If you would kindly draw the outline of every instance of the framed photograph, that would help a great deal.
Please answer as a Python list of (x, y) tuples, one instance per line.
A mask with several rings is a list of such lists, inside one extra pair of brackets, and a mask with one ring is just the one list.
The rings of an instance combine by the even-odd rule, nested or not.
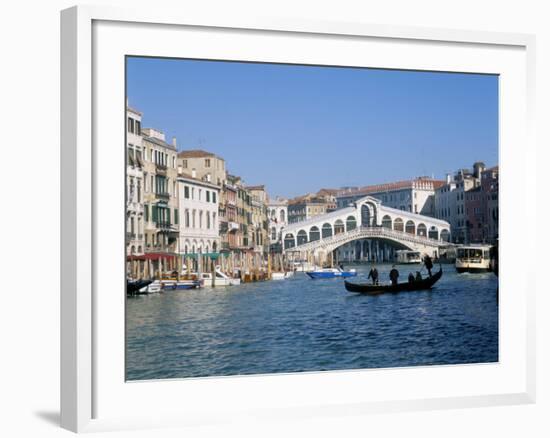
[(534, 251), (534, 236), (517, 233), (525, 227), (525, 211), (536, 205), (535, 148), (532, 136), (534, 37), (523, 35), (334, 22), (194, 16), (180, 12), (140, 11), (77, 6), (62, 12), (62, 162), (62, 325), (62, 426), (75, 432), (211, 423), (252, 417), (262, 419), (528, 403), (535, 401), (534, 318), (535, 273), (526, 265), (518, 276), (516, 259)]

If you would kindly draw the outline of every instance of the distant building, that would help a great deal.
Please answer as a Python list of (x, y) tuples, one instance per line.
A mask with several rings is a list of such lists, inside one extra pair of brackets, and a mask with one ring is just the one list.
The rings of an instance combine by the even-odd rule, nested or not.
[(126, 146), (127, 154), (126, 181), (126, 251), (128, 255), (140, 255), (144, 253), (145, 244), (144, 237), (143, 177), (143, 152), (141, 130), (141, 124), (142, 114), (138, 111), (127, 106), (126, 110), (127, 122), (127, 142)]
[(288, 215), (288, 199), (277, 197), (274, 199), (270, 199), (268, 203), (269, 238), (272, 249), (278, 251), (282, 248), (280, 246), (282, 241), (281, 233), (281, 229), (286, 226)]
[(219, 252), (220, 244), (219, 213), (220, 187), (198, 179), (184, 173), (180, 173), (177, 177), (179, 205), (182, 216), (179, 226), (179, 246), (178, 250), (179, 254), (214, 253)]
[(337, 208), (337, 200), (336, 195), (339, 191), (335, 189), (321, 189), (316, 193), (312, 193), (302, 196), (297, 197), (288, 201), (288, 223), (294, 223), (306, 220), (333, 211)]
[(144, 170), (144, 191), (145, 199), (144, 204), (145, 232), (145, 240), (146, 252), (151, 253), (175, 253), (178, 247), (179, 227), (178, 191), (177, 178), (177, 151), (175, 137), (170, 144), (166, 142), (164, 133), (156, 129), (150, 128), (143, 128)]
[(451, 225), (452, 242), (462, 244), (466, 243), (482, 242), (487, 240), (487, 228), (486, 195), (482, 186), (482, 176), (485, 171), (485, 164), (481, 162), (476, 162), (471, 169), (459, 169), (452, 178), (448, 174), (446, 183), (436, 190), (434, 202), (436, 217), (448, 221)]
[(492, 244), (496, 243), (499, 235), (499, 209), (498, 205), (499, 199), (499, 168), (497, 166), (484, 170), (481, 175), (481, 185), (483, 193), (483, 203), (482, 207), (485, 213), (484, 234), (484, 241)]
[(243, 185), (242, 179), (238, 176), (228, 174), (222, 189), (222, 203), (220, 206), (220, 234), (222, 245), (222, 249), (236, 251), (244, 251), (253, 249), (251, 242), (250, 227), (253, 223), (252, 218), (252, 200), (250, 194)]
[(245, 187), (251, 198), (250, 206), (251, 218), (251, 222), (249, 229), (250, 243), (255, 252), (262, 253), (266, 253), (269, 248), (268, 223), (267, 218), (267, 206), (268, 196), (264, 185), (259, 185), (255, 186), (247, 186)]
[(186, 150), (178, 153), (177, 162), (178, 160), (178, 167), (181, 172), (191, 175), (194, 178), (214, 184), (222, 188), (227, 176), (224, 159), (215, 155), (214, 153), (202, 150)]
[(361, 198), (368, 195), (377, 198), (386, 206), (406, 211), (429, 216), (434, 216), (435, 212), (434, 205), (434, 198), (435, 190), (443, 185), (445, 181), (435, 179), (427, 177), (419, 177), (415, 179), (375, 185), (367, 186), (359, 188), (346, 188), (341, 190), (336, 196), (337, 208), (343, 208), (351, 205), (356, 201)]

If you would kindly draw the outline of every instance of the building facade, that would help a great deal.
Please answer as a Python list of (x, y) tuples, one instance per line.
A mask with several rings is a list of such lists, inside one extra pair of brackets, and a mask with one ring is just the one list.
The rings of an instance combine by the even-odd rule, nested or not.
[(127, 255), (142, 255), (145, 251), (144, 228), (144, 221), (143, 190), (144, 178), (143, 165), (144, 167), (141, 128), (142, 114), (138, 111), (127, 106), (126, 111), (127, 121), (126, 144), (127, 157), (126, 172), (126, 251)]
[(343, 208), (351, 205), (358, 200), (367, 195), (379, 199), (384, 205), (401, 210), (434, 217), (435, 213), (434, 199), (435, 191), (446, 182), (427, 177), (419, 177), (412, 180), (401, 181), (383, 184), (374, 185), (357, 188), (347, 188), (340, 191), (336, 196), (336, 200), (337, 208)]
[(180, 173), (177, 180), (178, 186), (178, 198), (179, 206), (182, 216), (179, 225), (179, 242), (178, 253), (182, 254), (211, 253), (217, 253), (220, 247), (219, 203), (220, 199), (220, 188), (216, 185), (192, 177), (184, 173)]
[(269, 237), (271, 250), (279, 252), (282, 248), (281, 243), (282, 242), (281, 229), (285, 227), (287, 223), (288, 213), (288, 200), (280, 197), (268, 200), (268, 217)]
[(214, 184), (221, 188), (224, 185), (227, 175), (224, 159), (210, 152), (196, 149), (198, 150), (188, 150), (179, 152), (177, 158), (179, 171), (199, 180)]
[(144, 169), (144, 198), (145, 242), (146, 253), (175, 253), (178, 248), (179, 226), (178, 191), (177, 174), (177, 150), (175, 138), (170, 145), (165, 140), (165, 136), (162, 132), (152, 128), (143, 128)]
[(249, 227), (250, 243), (255, 252), (262, 253), (267, 253), (269, 249), (268, 220), (268, 212), (267, 208), (268, 196), (264, 185), (259, 185), (257, 186), (249, 186), (245, 187), (250, 197), (250, 203), (251, 223)]

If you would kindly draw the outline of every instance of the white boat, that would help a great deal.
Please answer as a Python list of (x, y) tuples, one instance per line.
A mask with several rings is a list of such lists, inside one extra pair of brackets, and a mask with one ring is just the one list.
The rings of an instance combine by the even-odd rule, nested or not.
[(464, 245), (457, 248), (455, 265), (457, 272), (461, 273), (466, 272), (474, 273), (491, 271), (490, 258), (490, 245), (470, 245), (468, 246)]
[(421, 253), (419, 251), (403, 250), (397, 250), (396, 253), (396, 263), (401, 264), (418, 264), (422, 263)]
[(239, 278), (233, 278), (228, 276), (224, 273), (217, 267), (216, 272), (215, 280), (212, 276), (212, 273), (201, 273), (201, 278), (202, 282), (205, 287), (220, 286), (224, 286), (239, 285), (241, 281)]
[(320, 268), (317, 266), (306, 261), (297, 261), (299, 262), (294, 262), (292, 266), (295, 272), (305, 272), (312, 271)]
[(143, 294), (158, 293), (162, 291), (162, 285), (161, 281), (157, 280), (156, 280), (147, 286), (139, 290), (140, 293)]
[(271, 279), (274, 280), (280, 280), (287, 279), (293, 276), (295, 272), (291, 271), (287, 271), (289, 272), (272, 272), (271, 275)]

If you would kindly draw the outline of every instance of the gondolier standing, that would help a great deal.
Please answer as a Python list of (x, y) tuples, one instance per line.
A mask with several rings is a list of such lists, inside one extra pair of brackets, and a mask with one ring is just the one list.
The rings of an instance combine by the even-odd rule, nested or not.
[(372, 267), (369, 273), (368, 278), (371, 279), (372, 277), (372, 281), (373, 285), (377, 285), (378, 283), (378, 272), (376, 268), (374, 267)]
[(397, 285), (397, 281), (399, 276), (399, 272), (398, 271), (395, 267), (395, 265), (393, 265), (391, 270), (389, 274), (390, 279), (392, 283), (393, 286)]
[(433, 267), (433, 263), (431, 258), (427, 253), (424, 258), (424, 263), (429, 275), (429, 277), (432, 277), (432, 273), (431, 270)]

